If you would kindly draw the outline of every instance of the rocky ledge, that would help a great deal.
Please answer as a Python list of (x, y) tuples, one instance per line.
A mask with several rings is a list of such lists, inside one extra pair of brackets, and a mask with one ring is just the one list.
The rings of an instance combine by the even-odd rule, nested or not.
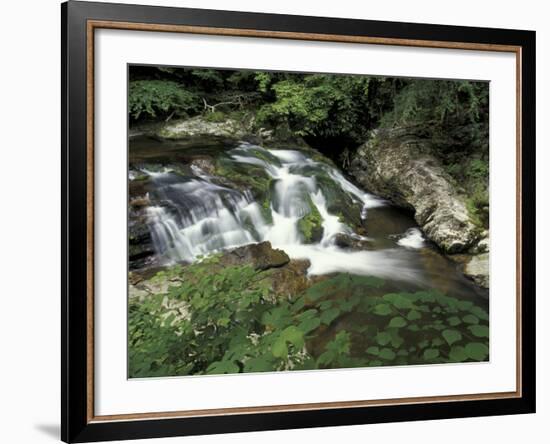
[(248, 135), (250, 131), (249, 125), (245, 122), (241, 122), (228, 118), (218, 121), (209, 121), (207, 117), (201, 115), (189, 119), (173, 121), (167, 123), (162, 126), (156, 131), (155, 135), (162, 139), (174, 140), (195, 137), (212, 137), (241, 139)]
[(472, 222), (466, 205), (465, 198), (452, 184), (451, 179), (436, 159), (427, 154), (423, 146), (426, 142), (400, 128), (399, 130), (377, 130), (369, 141), (359, 148), (350, 165), (349, 172), (361, 186), (367, 190), (390, 200), (400, 206), (413, 210), (416, 221), (422, 228), (425, 234), (444, 251), (449, 254), (464, 252), (475, 246), (480, 238), (480, 230)]
[[(266, 241), (255, 244), (251, 244), (225, 251), (220, 256), (218, 262), (211, 265), (209, 272), (215, 274), (225, 267), (248, 265), (253, 266), (258, 272), (257, 280), (266, 280), (274, 291), (273, 298), (290, 298), (299, 294), (308, 288), (312, 282), (307, 276), (307, 271), (310, 265), (309, 260), (291, 260), (284, 251), (273, 248), (270, 242)], [(169, 274), (158, 276), (156, 272), (161, 271), (166, 267), (157, 267), (131, 271), (129, 277), (129, 297), (143, 299), (152, 295), (166, 293), (171, 286), (178, 285), (183, 277), (174, 277)], [(185, 271), (186, 264), (181, 264)]]
[(388, 199), (397, 205), (414, 211), (414, 217), (428, 238), (436, 244), (453, 260), (460, 264), (464, 273), (479, 285), (487, 288), (489, 284), (489, 233), (473, 223), (466, 204), (465, 196), (452, 180), (438, 160), (428, 154), (428, 141), (419, 138), (411, 130), (400, 128), (396, 129), (375, 131), (370, 139), (357, 150), (348, 170), (358, 184), (368, 191)]

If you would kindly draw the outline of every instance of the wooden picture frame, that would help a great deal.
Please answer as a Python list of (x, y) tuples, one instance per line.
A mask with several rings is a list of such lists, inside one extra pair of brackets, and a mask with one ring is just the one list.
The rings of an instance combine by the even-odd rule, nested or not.
[[(535, 32), (526, 31), (281, 15), (69, 1), (62, 4), (62, 280), (62, 441), (80, 442), (329, 426), (476, 416), (530, 413), (535, 412)], [(423, 48), (466, 49), (493, 52), (507, 52), (516, 54), (517, 82), (516, 92), (517, 220), (517, 274), (516, 367), (517, 389), (512, 392), (302, 404), (155, 413), (139, 412), (129, 415), (95, 416), (94, 408), (94, 31), (104, 28), (145, 32), (151, 31), (283, 39), (392, 45)]]

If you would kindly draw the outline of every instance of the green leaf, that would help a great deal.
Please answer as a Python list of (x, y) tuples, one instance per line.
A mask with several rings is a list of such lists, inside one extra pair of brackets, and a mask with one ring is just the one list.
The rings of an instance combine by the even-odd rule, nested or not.
[(438, 357), (439, 355), (439, 351), (438, 349), (430, 348), (431, 349), (426, 349), (423, 354), (424, 359), (428, 360), (432, 360)]
[(273, 370), (273, 363), (264, 357), (256, 357), (250, 359), (245, 362), (244, 367), (244, 372), (260, 372), (269, 371)]
[(450, 351), (449, 356), (450, 360), (453, 362), (462, 362), (468, 359), (468, 357), (463, 346), (453, 346)]
[(489, 320), (489, 317), (486, 311), (481, 308), (477, 306), (475, 306), (470, 309), (470, 313), (478, 317), (479, 319), (487, 321)]
[(288, 350), (285, 339), (280, 337), (273, 343), (272, 348), (272, 352), (273, 356), (277, 358), (286, 359), (288, 355)]
[(382, 348), (384, 349), (381, 349), (378, 356), (383, 359), (387, 360), (391, 360), (395, 358), (396, 354), (391, 349), (387, 348)]
[(410, 321), (418, 320), (422, 317), (421, 313), (416, 310), (412, 310), (408, 313), (407, 318)]
[(453, 316), (449, 318), (448, 317), (447, 321), (450, 326), (456, 326), (462, 323), (462, 321), (457, 316)]
[(446, 342), (451, 346), (462, 339), (462, 336), (460, 332), (456, 330), (451, 329), (447, 329), (442, 332), (442, 335)]
[(367, 348), (366, 352), (373, 355), (378, 356), (380, 351), (378, 346), (372, 346)]
[(337, 355), (335, 351), (331, 350), (328, 350), (321, 354), (317, 360), (317, 365), (321, 366), (322, 365), (327, 365), (331, 363), (335, 359)]
[(319, 318), (310, 318), (312, 319), (307, 319), (301, 322), (298, 326), (299, 329), (305, 334), (306, 334), (314, 330), (320, 326), (321, 322)]
[(457, 304), (457, 306), (460, 310), (465, 311), (469, 310), (473, 307), (473, 303), (469, 301), (458, 301)]
[(407, 326), (407, 321), (402, 317), (398, 316), (391, 319), (389, 325), (388, 323), (388, 327), (393, 327), (397, 328), (404, 327), (406, 324)]
[(469, 314), (465, 316), (461, 319), (466, 323), (471, 324), (478, 324), (479, 322), (479, 317), (478, 319), (475, 315)]
[(414, 305), (410, 299), (402, 294), (398, 293), (391, 293), (383, 296), (383, 299), (388, 302), (391, 302), (396, 308), (401, 309), (411, 309)]
[(238, 373), (240, 368), (234, 363), (230, 361), (219, 361), (211, 364), (206, 370), (206, 374), (217, 374)]
[(488, 356), (489, 350), (486, 344), (477, 342), (467, 343), (464, 350), (468, 358), (478, 361), (482, 361)]
[(337, 318), (340, 313), (339, 309), (335, 308), (332, 308), (321, 313), (320, 319), (323, 324), (329, 325), (333, 320)]
[(483, 325), (472, 325), (468, 327), (468, 328), (475, 337), (482, 338), (488, 338), (489, 336), (489, 329), (487, 326)]
[(280, 337), (284, 340), (291, 343), (297, 348), (302, 348), (304, 344), (304, 333), (298, 328), (294, 326), (289, 326), (282, 331)]
[(392, 309), (390, 305), (388, 304), (379, 304), (374, 307), (374, 308), (373, 312), (378, 315), (385, 316), (386, 316), (392, 313)]
[(377, 343), (380, 345), (384, 346), (388, 344), (391, 340), (392, 338), (390, 334), (386, 332), (381, 332), (377, 334), (376, 339)]

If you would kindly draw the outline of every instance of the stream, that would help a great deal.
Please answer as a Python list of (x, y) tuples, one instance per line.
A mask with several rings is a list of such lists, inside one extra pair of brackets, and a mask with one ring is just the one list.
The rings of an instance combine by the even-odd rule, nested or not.
[(311, 262), (307, 272), (310, 277), (339, 272), (383, 278), (391, 288), (401, 291), (412, 291), (429, 288), (488, 307), (488, 292), (464, 277), (455, 263), (446, 258), (423, 234), (410, 214), (386, 201), (357, 187), (334, 165), (314, 150), (300, 148), (270, 149), (243, 142), (227, 144), (205, 140), (192, 145), (182, 142), (161, 142), (142, 136), (130, 138), (129, 154), (129, 180), (130, 200), (141, 199), (145, 201), (138, 213), (130, 211), (130, 225), (140, 219), (149, 230), (156, 264), (190, 263), (210, 254), (253, 243), (269, 241), (274, 248), (284, 250), (291, 259), (306, 259)]

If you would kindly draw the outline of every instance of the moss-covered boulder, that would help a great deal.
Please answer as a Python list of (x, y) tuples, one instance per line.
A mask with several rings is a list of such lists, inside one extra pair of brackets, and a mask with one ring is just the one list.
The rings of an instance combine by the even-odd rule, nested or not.
[(308, 213), (298, 220), (297, 226), (302, 238), (305, 243), (317, 243), (322, 239), (323, 233), (323, 220), (317, 208), (307, 195), (310, 208)]

